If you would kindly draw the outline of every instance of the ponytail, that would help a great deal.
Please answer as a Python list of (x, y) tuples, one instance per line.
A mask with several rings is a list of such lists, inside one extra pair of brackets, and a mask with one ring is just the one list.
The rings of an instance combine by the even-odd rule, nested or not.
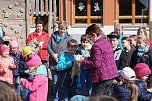
[(131, 97), (130, 101), (137, 101), (138, 93), (138, 88), (134, 83), (134, 81), (129, 81), (131, 90)]

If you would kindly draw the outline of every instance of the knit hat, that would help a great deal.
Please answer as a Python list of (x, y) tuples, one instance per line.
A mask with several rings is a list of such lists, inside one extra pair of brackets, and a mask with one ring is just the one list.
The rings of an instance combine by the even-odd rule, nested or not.
[(22, 53), (24, 57), (25, 55), (25, 57), (32, 53), (32, 51), (29, 46), (26, 46), (22, 48)]
[(1, 54), (6, 51), (9, 51), (9, 47), (7, 45), (3, 44), (1, 44), (0, 47), (0, 54)]
[(10, 48), (17, 47), (19, 47), (19, 44), (15, 41), (11, 41), (10, 44)]
[(26, 63), (26, 64), (28, 68), (33, 67), (34, 67), (38, 66), (42, 64), (40, 57), (36, 54), (31, 54), (30, 53), (29, 58)]
[(134, 70), (129, 67), (124, 67), (126, 68), (123, 68), (120, 74), (124, 79), (129, 80), (135, 80), (136, 75), (135, 74)]
[(144, 63), (139, 63), (135, 65), (134, 70), (136, 74), (136, 77), (139, 79), (144, 76), (149, 76), (147, 75), (151, 74), (151, 71), (148, 65)]

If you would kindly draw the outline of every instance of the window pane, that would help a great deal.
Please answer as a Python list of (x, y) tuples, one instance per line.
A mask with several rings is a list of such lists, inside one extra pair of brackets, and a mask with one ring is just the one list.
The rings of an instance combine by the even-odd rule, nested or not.
[(148, 23), (148, 19), (135, 19), (135, 22), (138, 23)]
[(91, 16), (103, 16), (103, 0), (91, 0), (90, 5), (91, 3)]
[(132, 23), (132, 20), (130, 19), (119, 19), (119, 23)]
[(131, 8), (132, 0), (119, 0), (119, 14), (120, 16), (131, 15), (132, 14), (131, 12), (132, 6)]
[(74, 15), (79, 16), (87, 16), (87, 0), (75, 0), (75, 6), (76, 14)]
[(103, 20), (99, 19), (94, 19), (96, 20), (91, 20), (91, 23), (96, 23), (103, 24)]
[(81, 19), (83, 20), (77, 20), (74, 22), (79, 23), (87, 23), (87, 20), (85, 19)]
[(148, 0), (137, 0), (135, 1), (136, 5), (136, 15), (148, 15)]

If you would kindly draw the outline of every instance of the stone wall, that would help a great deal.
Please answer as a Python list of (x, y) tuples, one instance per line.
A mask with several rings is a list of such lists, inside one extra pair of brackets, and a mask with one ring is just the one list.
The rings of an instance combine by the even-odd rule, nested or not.
[(0, 27), (2, 27), (5, 33), (9, 38), (8, 40), (15, 40), (19, 43), (21, 47), (24, 45), (25, 45), (26, 34), (26, 30), (25, 15), (25, 0), (1, 0), (0, 7)]

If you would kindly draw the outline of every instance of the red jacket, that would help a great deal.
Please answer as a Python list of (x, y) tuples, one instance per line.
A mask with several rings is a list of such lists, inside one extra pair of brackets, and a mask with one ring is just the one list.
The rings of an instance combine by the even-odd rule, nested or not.
[(47, 61), (48, 57), (47, 49), (48, 41), (50, 37), (49, 34), (43, 31), (41, 35), (39, 36), (36, 31), (30, 34), (29, 35), (27, 39), (26, 40), (26, 44), (27, 44), (33, 39), (37, 38), (40, 43), (40, 41), (44, 41), (44, 42), (41, 49), (40, 50), (39, 57), (40, 55), (41, 60)]

